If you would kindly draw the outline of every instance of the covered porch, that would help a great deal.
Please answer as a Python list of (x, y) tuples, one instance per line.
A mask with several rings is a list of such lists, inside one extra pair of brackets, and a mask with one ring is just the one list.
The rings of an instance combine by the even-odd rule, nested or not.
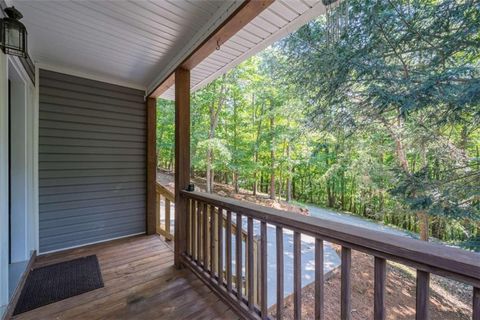
[(104, 243), (86, 246), (80, 248), (39, 256), (31, 268), (36, 268), (94, 254), (98, 257), (105, 287), (87, 293), (51, 304), (14, 316), (13, 319), (151, 319), (155, 318), (168, 319), (218, 319), (223, 318), (234, 319), (239, 317), (196, 277), (186, 269), (179, 270), (173, 266), (173, 251), (171, 244), (167, 244), (158, 235), (140, 236), (117, 240)]
[[(324, 241), (337, 244), (341, 258), (341, 288), (339, 317), (343, 320), (352, 319), (352, 250), (368, 254), (374, 261), (374, 320), (387, 319), (386, 298), (387, 260), (414, 268), (416, 275), (416, 320), (429, 319), (430, 274), (436, 274), (468, 284), (472, 295), (472, 320), (480, 320), (480, 257), (473, 253), (344, 224), (294, 214), (192, 190), (190, 183), (190, 94), (278, 39), (325, 12), (322, 0), (182, 1), (117, 1), (66, 1), (0, 0), (2, 9), (15, 5), (25, 16), (23, 21), (29, 31), (33, 68), (24, 65), (20, 59), (0, 53), (0, 135), (2, 151), (0, 161), (1, 250), (0, 301), (6, 319), (257, 319), (284, 318), (285, 303), (285, 247), (291, 247), (291, 265), (293, 318), (301, 320), (303, 278), (307, 271), (302, 266), (304, 248), (308, 247), (312, 254), (308, 266), (315, 292), (315, 319), (325, 319)], [(91, 255), (97, 256), (105, 287), (59, 301), (13, 316), (13, 311), (29, 273), (33, 269)], [(158, 97), (175, 99), (175, 188), (169, 191), (156, 183), (156, 101)], [(23, 105), (26, 115), (17, 123), (8, 116), (13, 113), (10, 84), (16, 76), (15, 69), (25, 85)], [(15, 262), (27, 263), (22, 278), (12, 282), (8, 269)], [(23, 162), (15, 162), (10, 146), (19, 144), (26, 147), (18, 152)], [(269, 305), (268, 288), (275, 285), (274, 305)], [(25, 175), (14, 189), (16, 170)], [(267, 256), (274, 256), (274, 266), (269, 266)]]

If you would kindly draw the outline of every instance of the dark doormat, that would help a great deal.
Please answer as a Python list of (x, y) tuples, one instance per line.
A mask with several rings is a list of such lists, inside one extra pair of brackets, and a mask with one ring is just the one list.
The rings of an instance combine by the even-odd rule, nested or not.
[(96, 255), (89, 256), (34, 269), (29, 274), (21, 293), (14, 312), (15, 315), (49, 304), (90, 291), (100, 288), (104, 286), (99, 264)]

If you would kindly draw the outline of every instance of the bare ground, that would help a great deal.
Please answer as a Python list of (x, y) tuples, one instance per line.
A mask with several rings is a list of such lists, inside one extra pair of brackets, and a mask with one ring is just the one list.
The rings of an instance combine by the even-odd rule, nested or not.
[[(432, 275), (430, 293), (430, 311), (432, 320), (464, 320), (471, 319), (471, 287), (437, 276)], [(400, 320), (415, 319), (415, 270), (396, 264), (388, 263), (387, 272), (386, 306), (387, 310), (387, 320)], [(356, 251), (352, 251), (352, 320), (373, 319), (373, 278), (374, 262), (373, 257)], [(340, 287), (341, 283), (340, 268), (337, 268), (325, 283), (325, 319), (331, 320), (340, 318)], [(314, 285), (312, 284), (302, 289), (302, 319), (314, 319)], [(291, 296), (285, 300), (284, 319), (293, 319), (293, 297)], [(274, 315), (274, 307), (271, 314)]]
[[(281, 210), (288, 211), (305, 215), (308, 215), (308, 209), (283, 201), (269, 199), (269, 195), (262, 193), (258, 193), (255, 197), (250, 190), (239, 189), (239, 193), (235, 193), (234, 188), (230, 185), (215, 183), (213, 192), (221, 196), (228, 197), (239, 200), (246, 201), (269, 207), (275, 208)], [(159, 170), (157, 172), (157, 181), (172, 191), (174, 191), (174, 178), (172, 173), (167, 171)], [(196, 177), (196, 178), (191, 179), (195, 186), (195, 191), (206, 191), (206, 186), (205, 179)]]

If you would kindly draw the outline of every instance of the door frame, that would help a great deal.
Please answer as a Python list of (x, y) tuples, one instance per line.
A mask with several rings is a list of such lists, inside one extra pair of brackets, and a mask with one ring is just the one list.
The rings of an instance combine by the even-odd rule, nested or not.
[(24, 158), (25, 174), (23, 187), (21, 191), (25, 193), (24, 200), (24, 224), (22, 228), (24, 232), (24, 241), (22, 245), (21, 259), (28, 260), (33, 252), (38, 249), (38, 92), (38, 87), (33, 84), (21, 63), (17, 57), (9, 56), (0, 51), (0, 318), (9, 301), (9, 275), (8, 271), (10, 246), (9, 239), (9, 188), (10, 162), (9, 145), (10, 140), (9, 131), (9, 110), (8, 81), (13, 75), (24, 87), (20, 93), (24, 106), (22, 117), (25, 124), (24, 130), (22, 130), (22, 140), (25, 145)]

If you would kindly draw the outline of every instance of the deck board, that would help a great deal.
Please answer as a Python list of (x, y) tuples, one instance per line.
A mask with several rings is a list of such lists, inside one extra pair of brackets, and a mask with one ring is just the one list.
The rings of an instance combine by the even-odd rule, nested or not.
[(180, 270), (173, 268), (173, 251), (171, 247), (157, 236), (138, 236), (46, 255), (37, 258), (34, 267), (38, 267), (69, 260), (93, 254), (97, 255), (100, 265), (105, 287), (92, 291), (39, 308), (16, 316), (14, 320), (43, 319), (193, 319), (238, 319), (238, 316), (211, 291), (192, 273), (186, 269)]

